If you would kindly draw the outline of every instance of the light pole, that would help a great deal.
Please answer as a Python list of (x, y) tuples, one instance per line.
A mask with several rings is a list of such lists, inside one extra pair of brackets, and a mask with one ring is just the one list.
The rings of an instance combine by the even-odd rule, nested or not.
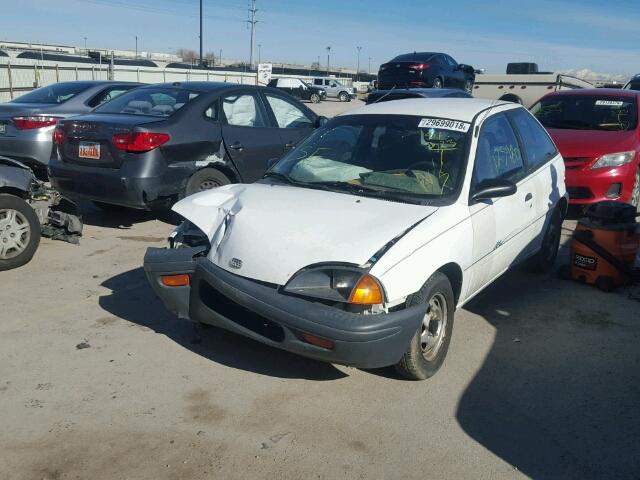
[(356, 81), (359, 81), (360, 61), (360, 55), (362, 48), (361, 46), (357, 46), (357, 64)]
[(219, 52), (219, 59), (218, 64), (221, 65), (222, 65), (222, 50), (220, 47)]
[(199, 28), (200, 26), (199, 45), (199, 51), (200, 65), (204, 64), (203, 63), (203, 2), (204, 1), (200, 0), (199, 6), (200, 8), (199, 10), (200, 14), (199, 21), (200, 19)]
[(84, 41), (84, 48), (86, 54), (87, 51), (87, 37), (85, 37), (87, 36), (83, 37)]
[(327, 54), (327, 76), (331, 75), (330, 74), (330, 56), (331, 46), (327, 46), (326, 48)]
[(262, 63), (261, 62), (261, 44), (258, 44), (258, 64)]
[(135, 57), (137, 60), (138, 54), (138, 37), (136, 34), (135, 39)]
[(369, 61), (368, 68), (368, 73), (371, 74), (371, 63), (372, 57), (369, 57), (368, 60)]

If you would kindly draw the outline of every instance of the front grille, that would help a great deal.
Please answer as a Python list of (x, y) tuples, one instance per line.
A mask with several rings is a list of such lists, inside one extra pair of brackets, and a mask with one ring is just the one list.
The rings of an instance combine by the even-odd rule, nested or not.
[(280, 325), (256, 313), (237, 303), (220, 292), (211, 286), (208, 282), (201, 280), (199, 286), (199, 292), (200, 298), (205, 305), (212, 310), (222, 315), (228, 319), (241, 326), (273, 341), (281, 343), (284, 339), (284, 330)]
[(593, 198), (592, 192), (586, 187), (567, 187), (567, 191), (569, 195), (570, 199), (576, 199), (576, 200)]
[(582, 167), (593, 159), (589, 157), (565, 157), (564, 160), (566, 169), (577, 169)]

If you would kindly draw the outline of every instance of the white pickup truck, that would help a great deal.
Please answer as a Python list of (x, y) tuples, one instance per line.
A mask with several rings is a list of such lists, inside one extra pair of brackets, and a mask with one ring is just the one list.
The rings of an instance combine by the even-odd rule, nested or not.
[(555, 73), (533, 73), (531, 74), (476, 74), (473, 90), (473, 96), (479, 98), (502, 100), (519, 103), (529, 109), (535, 102), (548, 93), (560, 90), (590, 88), (595, 87), (587, 81), (567, 75)]

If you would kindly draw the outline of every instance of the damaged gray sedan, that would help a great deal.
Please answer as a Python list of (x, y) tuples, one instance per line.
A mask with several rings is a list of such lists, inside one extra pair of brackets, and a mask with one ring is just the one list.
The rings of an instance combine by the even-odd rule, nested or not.
[(18, 161), (0, 156), (0, 271), (16, 268), (29, 262), (38, 248), (41, 236), (57, 239), (77, 244), (82, 232), (82, 223), (79, 217), (73, 214), (76, 205), (67, 200), (54, 190), (36, 179), (31, 169)]

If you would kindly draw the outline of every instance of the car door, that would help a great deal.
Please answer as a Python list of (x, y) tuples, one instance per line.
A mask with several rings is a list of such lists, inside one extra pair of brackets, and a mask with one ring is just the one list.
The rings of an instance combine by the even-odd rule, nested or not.
[(457, 88), (464, 88), (465, 81), (464, 76), (464, 72), (460, 69), (458, 64), (453, 58), (448, 55), (444, 55), (445, 61), (447, 64), (449, 71), (450, 82), (450, 86)]
[(316, 118), (314, 114), (300, 105), (296, 105), (293, 101), (282, 96), (271, 93), (264, 92), (263, 94), (266, 100), (266, 104), (269, 108), (270, 112), (279, 128), (280, 137), (284, 146), (285, 152), (292, 148), (309, 135), (315, 129), (316, 123)]
[(526, 167), (519, 142), (506, 115), (502, 113), (498, 113), (485, 120), (478, 138), (471, 185), (471, 196), (477, 189), (479, 184), (484, 180), (499, 178), (510, 180), (517, 185), (517, 191), (514, 195), (487, 200), (471, 202), (469, 207), (474, 232), (473, 245), (473, 269), (471, 283), (473, 292), (479, 290), (498, 276), (525, 254), (530, 240), (525, 233), (533, 222), (535, 217), (534, 198), (536, 187), (531, 178), (526, 176)]
[(537, 251), (541, 244), (543, 235), (545, 231), (546, 223), (550, 220), (553, 210), (564, 194), (563, 184), (564, 180), (564, 164), (558, 150), (546, 131), (534, 117), (524, 107), (508, 111), (507, 113), (523, 146), (528, 170), (528, 174), (535, 185), (534, 201), (535, 205), (535, 219), (529, 234), (532, 238), (531, 249), (530, 253)]
[(284, 150), (284, 146), (279, 133), (279, 128), (273, 124), (256, 90), (239, 90), (224, 94), (221, 98), (223, 123), (222, 128), (222, 135), (227, 152), (236, 166), (245, 183), (250, 183), (260, 178), (266, 170), (269, 160), (273, 158), (280, 158)]

